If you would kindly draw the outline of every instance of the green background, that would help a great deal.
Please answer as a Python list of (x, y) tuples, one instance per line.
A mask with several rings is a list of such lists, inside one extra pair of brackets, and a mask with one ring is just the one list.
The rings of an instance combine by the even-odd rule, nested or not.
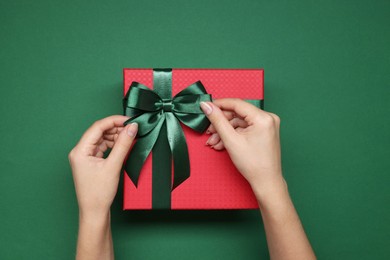
[[(266, 109), (280, 115), (284, 173), (291, 194), (311, 242), (319, 259), (390, 259), (389, 239), (390, 235), (389, 183), (390, 163), (390, 104), (390, 1), (212, 1), (208, 0), (186, 1), (89, 1), (69, 0), (5, 1), (0, 1), (0, 100), (1, 115), (0, 132), (0, 259), (70, 259), (74, 258), (77, 233), (78, 209), (67, 154), (92, 122), (108, 115), (121, 113), (122, 67), (244, 68), (261, 67), (265, 69)], [(122, 212), (122, 193), (121, 187), (112, 209), (112, 225), (116, 256), (121, 259), (268, 259), (268, 255), (262, 222), (258, 211)]]

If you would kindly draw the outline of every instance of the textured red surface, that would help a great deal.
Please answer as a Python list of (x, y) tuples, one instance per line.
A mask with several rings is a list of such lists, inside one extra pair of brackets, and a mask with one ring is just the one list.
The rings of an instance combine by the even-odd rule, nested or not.
[[(184, 126), (183, 127), (189, 150), (191, 166), (191, 176), (172, 192), (172, 209), (248, 209), (259, 208), (256, 199), (249, 185), (233, 165), (226, 151), (216, 151), (206, 146), (205, 144), (209, 136), (205, 134), (199, 134)], [(263, 74), (263, 70), (259, 69), (173, 69), (172, 76), (172, 94), (174, 95), (196, 81), (201, 80), (207, 91), (214, 99), (232, 97), (246, 99), (263, 99)], [(124, 209), (152, 209), (152, 204), (152, 154), (147, 160), (142, 169), (137, 189), (125, 173), (124, 177)], [(124, 69), (124, 93), (126, 93), (133, 80), (152, 88), (153, 84), (153, 69)]]

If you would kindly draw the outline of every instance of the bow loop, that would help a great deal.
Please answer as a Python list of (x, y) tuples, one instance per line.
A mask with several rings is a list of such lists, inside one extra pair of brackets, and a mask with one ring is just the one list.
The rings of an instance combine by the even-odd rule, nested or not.
[(142, 137), (148, 135), (159, 123), (159, 122), (164, 120), (164, 118), (163, 113), (159, 112), (155, 112), (151, 113), (143, 113), (133, 117), (125, 121), (124, 125), (126, 125), (132, 123), (137, 123), (138, 125), (137, 137)]
[(139, 111), (144, 112), (151, 112), (159, 110), (159, 108), (156, 104), (160, 102), (161, 98), (156, 93), (145, 86), (137, 82), (132, 82), (130, 88), (125, 97), (125, 102), (124, 106), (128, 109), (136, 109), (138, 113)]

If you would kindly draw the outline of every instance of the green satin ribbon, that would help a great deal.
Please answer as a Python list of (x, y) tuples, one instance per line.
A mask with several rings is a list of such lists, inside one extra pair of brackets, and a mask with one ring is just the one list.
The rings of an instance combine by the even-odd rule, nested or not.
[[(190, 176), (190, 162), (186, 140), (180, 122), (194, 130), (200, 133), (204, 132), (208, 127), (210, 123), (200, 108), (200, 102), (205, 101), (212, 101), (211, 96), (206, 91), (204, 87), (200, 81), (194, 83), (183, 90), (174, 97), (169, 97), (171, 92), (171, 70), (154, 70), (154, 91), (143, 85), (137, 82), (133, 82), (123, 101), (125, 115), (132, 117), (123, 124), (125, 125), (136, 122), (139, 126), (137, 135), (138, 139), (131, 151), (125, 164), (125, 170), (136, 187), (137, 185), (141, 169), (146, 159), (152, 150), (165, 127), (166, 129), (166, 138), (169, 145), (164, 151), (171, 154), (173, 162), (173, 180), (172, 191)], [(153, 160), (160, 160), (159, 155), (154, 155)]]

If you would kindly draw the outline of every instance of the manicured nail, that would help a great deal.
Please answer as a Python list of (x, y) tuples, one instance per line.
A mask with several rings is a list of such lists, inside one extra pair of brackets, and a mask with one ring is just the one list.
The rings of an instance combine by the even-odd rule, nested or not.
[(127, 134), (131, 137), (135, 137), (137, 133), (138, 129), (138, 124), (136, 123), (131, 123), (127, 130)]
[(211, 105), (205, 102), (200, 102), (200, 106), (203, 111), (206, 115), (210, 115), (212, 113), (212, 109)]
[(216, 144), (218, 140), (218, 136), (215, 132), (215, 134), (211, 135), (207, 141), (206, 144), (208, 145), (212, 145), (212, 146)]

